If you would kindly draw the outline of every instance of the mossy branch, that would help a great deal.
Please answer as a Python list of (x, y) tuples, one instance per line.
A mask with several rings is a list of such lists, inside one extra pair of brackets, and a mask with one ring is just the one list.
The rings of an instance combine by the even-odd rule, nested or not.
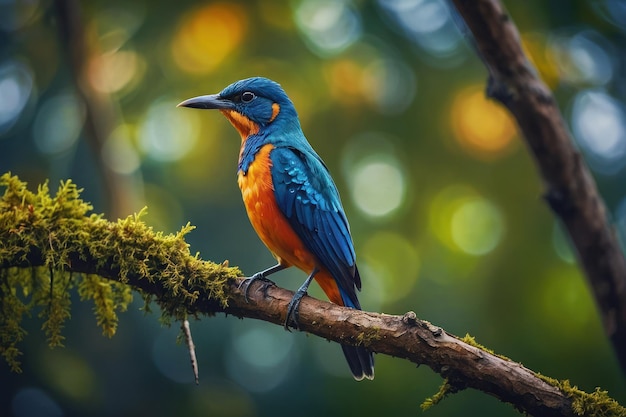
[[(147, 302), (154, 301), (159, 304), (165, 317), (183, 321), (189, 316), (211, 315), (220, 312), (282, 325), (292, 292), (272, 285), (253, 284), (247, 302), (240, 287), (242, 280), (239, 269), (206, 261), (191, 253), (183, 237), (193, 228), (187, 225), (175, 234), (167, 235), (154, 231), (140, 219), (141, 213), (113, 223), (91, 213), (92, 207), (80, 199), (80, 190), (70, 181), (62, 183), (54, 197), (50, 196), (46, 183), (34, 194), (15, 176), (0, 175), (0, 186), (7, 188), (0, 202), (0, 353), (15, 371), (19, 370), (19, 344), (25, 336), (20, 320), (38, 307), (50, 345), (62, 345), (62, 325), (69, 316), (69, 290), (76, 287), (82, 300), (93, 300), (97, 322), (107, 336), (114, 335), (117, 324), (117, 312), (125, 310), (130, 301), (131, 289), (138, 291)], [(460, 339), (425, 321), (417, 319), (412, 312), (399, 316), (357, 311), (307, 297), (301, 303), (299, 320), (301, 330), (344, 344), (363, 345), (378, 353), (390, 355), (428, 366), (447, 379), (439, 393), (425, 402), (425, 407), (435, 404), (447, 395), (466, 388), (475, 388), (512, 404), (521, 411), (540, 416), (609, 415), (626, 416), (626, 410), (600, 389), (590, 394), (571, 386), (568, 381), (559, 381), (544, 377), (477, 344), (470, 336)]]
[(241, 275), (238, 269), (201, 260), (198, 255), (192, 255), (183, 237), (194, 228), (188, 224), (177, 233), (168, 235), (154, 231), (140, 219), (144, 212), (111, 223), (99, 215), (90, 213), (93, 207), (79, 198), (80, 190), (70, 181), (62, 182), (54, 198), (50, 195), (47, 183), (39, 186), (36, 193), (29, 191), (24, 183), (14, 176), (6, 173), (0, 177), (0, 186), (7, 187), (0, 203), (0, 297), (2, 304), (0, 315), (0, 353), (15, 371), (19, 371), (19, 344), (26, 334), (20, 323), (23, 317), (38, 308), (50, 346), (61, 346), (63, 341), (61, 333), (65, 320), (70, 317), (70, 289), (76, 288), (82, 300), (92, 300), (97, 323), (110, 338), (117, 328), (117, 312), (124, 311), (131, 300), (131, 288), (140, 291), (147, 304), (153, 300), (159, 304), (166, 319), (173, 318), (183, 320), (188, 314), (197, 314), (202, 311), (196, 306), (201, 299), (205, 305), (205, 313), (223, 308), (227, 304), (226, 281)]

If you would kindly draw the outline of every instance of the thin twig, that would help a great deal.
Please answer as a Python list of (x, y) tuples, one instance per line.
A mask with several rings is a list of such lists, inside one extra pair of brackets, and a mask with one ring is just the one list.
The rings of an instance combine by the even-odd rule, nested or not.
[(188, 348), (189, 352), (191, 365), (193, 373), (194, 373), (195, 383), (199, 385), (199, 376), (198, 367), (195, 350), (195, 346), (192, 337), (189, 321), (187, 319), (183, 319), (181, 326), (181, 329), (185, 337), (186, 344)]

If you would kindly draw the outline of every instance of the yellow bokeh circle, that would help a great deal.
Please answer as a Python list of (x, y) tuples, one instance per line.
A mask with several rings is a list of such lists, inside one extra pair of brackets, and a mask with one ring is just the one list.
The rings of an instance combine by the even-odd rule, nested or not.
[(502, 155), (511, 149), (516, 132), (516, 127), (514, 121), (504, 108), (492, 100), (487, 99), (481, 87), (471, 86), (460, 91), (453, 101), (451, 114), (453, 131), (456, 140), (464, 149), (474, 156), (483, 157), (494, 157)]
[(241, 44), (247, 29), (247, 14), (241, 5), (227, 3), (211, 3), (211, 4), (198, 8), (183, 16), (171, 45), (171, 51), (174, 60), (178, 67), (187, 72), (198, 74), (206, 74), (216, 69), (221, 62)]

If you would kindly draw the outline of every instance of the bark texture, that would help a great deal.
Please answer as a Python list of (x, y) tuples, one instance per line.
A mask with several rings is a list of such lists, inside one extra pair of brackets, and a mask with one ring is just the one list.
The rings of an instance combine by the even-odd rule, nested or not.
[(504, 105), (515, 118), (545, 185), (545, 200), (568, 232), (601, 314), (605, 332), (610, 339), (622, 368), (626, 374), (626, 261), (593, 178), (574, 144), (551, 91), (541, 79), (524, 54), (518, 30), (499, 0), (452, 0), (473, 35), (477, 51), (482, 58), (489, 72), (487, 94)]

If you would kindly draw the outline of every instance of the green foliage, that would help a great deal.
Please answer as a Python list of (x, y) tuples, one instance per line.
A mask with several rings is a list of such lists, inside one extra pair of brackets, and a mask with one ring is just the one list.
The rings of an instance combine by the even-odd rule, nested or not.
[(188, 224), (175, 234), (156, 233), (140, 219), (144, 212), (113, 222), (103, 219), (102, 215), (89, 214), (93, 207), (80, 199), (80, 190), (70, 181), (62, 182), (55, 196), (51, 197), (47, 183), (40, 186), (35, 194), (27, 190), (26, 184), (10, 174), (0, 176), (0, 186), (7, 187), (0, 203), (0, 344), (0, 353), (15, 372), (19, 372), (20, 368), (18, 343), (24, 339), (26, 333), (21, 324), (24, 317), (36, 309), (50, 346), (62, 346), (63, 338), (61, 331), (65, 322), (70, 316), (70, 289), (76, 288), (81, 300), (92, 300), (97, 323), (108, 338), (115, 334), (118, 321), (117, 312), (125, 311), (132, 299), (131, 288), (139, 290), (147, 305), (153, 300), (152, 294), (157, 293), (163, 321), (187, 317), (189, 306), (197, 302), (200, 295), (226, 306), (227, 300), (224, 290), (225, 280), (241, 275), (238, 269), (201, 260), (198, 255), (192, 256), (183, 237), (194, 228)]

